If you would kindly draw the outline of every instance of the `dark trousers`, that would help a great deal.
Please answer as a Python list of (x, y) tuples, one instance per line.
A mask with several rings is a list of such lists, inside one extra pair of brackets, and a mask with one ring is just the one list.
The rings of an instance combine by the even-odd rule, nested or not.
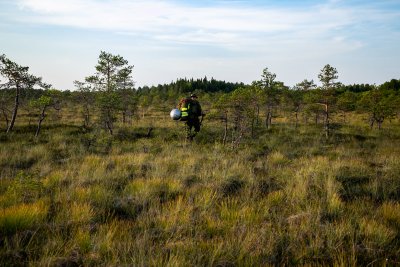
[[(189, 139), (193, 139), (200, 130), (200, 121), (198, 117), (194, 117), (196, 118), (191, 118), (187, 121), (186, 122), (186, 138)], [(194, 132), (192, 134), (192, 128), (194, 128)]]

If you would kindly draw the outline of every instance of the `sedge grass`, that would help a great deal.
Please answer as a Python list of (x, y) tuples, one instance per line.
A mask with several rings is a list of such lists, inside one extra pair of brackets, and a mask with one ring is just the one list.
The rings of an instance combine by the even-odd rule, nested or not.
[[(32, 265), (183, 266), (255, 266), (304, 265), (351, 266), (388, 263), (396, 263), (398, 257), (399, 215), (398, 180), (400, 151), (396, 131), (386, 134), (373, 131), (360, 132), (360, 126), (344, 126), (327, 141), (318, 127), (300, 125), (298, 129), (282, 123), (260, 133), (256, 140), (247, 140), (234, 149), (222, 145), (217, 137), (223, 130), (217, 123), (204, 132), (193, 143), (183, 143), (184, 135), (174, 121), (163, 122), (147, 116), (131, 128), (122, 129), (118, 136), (112, 137), (96, 133), (81, 133), (77, 126), (57, 126), (45, 128), (42, 136), (35, 140), (29, 140), (26, 133), (17, 133), (1, 142), (0, 155), (2, 164), (0, 194), (2, 235), (0, 241), (8, 246), (0, 249), (0, 259), (10, 258), (10, 251), (20, 251), (24, 261)], [(29, 238), (29, 245), (23, 242), (22, 234), (32, 232), (37, 233)], [(150, 137), (146, 136), (147, 127), (155, 127)]]

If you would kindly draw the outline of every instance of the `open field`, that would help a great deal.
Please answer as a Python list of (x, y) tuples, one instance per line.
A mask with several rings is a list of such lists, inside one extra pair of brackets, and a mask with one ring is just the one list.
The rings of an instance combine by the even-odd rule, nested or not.
[[(257, 138), (245, 140), (237, 149), (221, 144), (222, 126), (216, 121), (206, 120), (203, 128), (193, 143), (185, 143), (182, 124), (161, 116), (138, 119), (130, 126), (119, 127), (114, 136), (85, 130), (77, 124), (46, 124), (39, 139), (33, 138), (35, 126), (29, 127), (24, 119), (11, 135), (0, 134), (0, 262), (4, 265), (94, 266), (98, 265), (117, 266), (125, 265), (142, 266), (205, 266), (332, 265), (340, 266), (371, 265), (400, 265), (400, 129), (396, 120), (380, 131), (358, 125), (338, 127), (327, 140), (321, 126), (301, 125), (296, 129), (290, 122), (275, 123), (271, 129), (259, 128)], [(149, 126), (155, 128), (149, 137), (146, 133)]]

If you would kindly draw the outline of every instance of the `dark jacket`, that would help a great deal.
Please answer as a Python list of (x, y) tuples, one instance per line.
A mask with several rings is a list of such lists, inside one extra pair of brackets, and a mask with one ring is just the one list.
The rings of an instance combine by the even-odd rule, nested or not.
[(202, 111), (200, 103), (197, 100), (191, 99), (190, 105), (190, 109), (189, 116), (191, 118), (196, 118), (200, 116), (202, 116)]

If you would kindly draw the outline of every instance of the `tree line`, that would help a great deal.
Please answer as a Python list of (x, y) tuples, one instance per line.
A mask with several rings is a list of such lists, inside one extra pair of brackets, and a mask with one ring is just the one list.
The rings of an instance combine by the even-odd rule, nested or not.
[(318, 73), (319, 86), (312, 80), (305, 79), (292, 87), (287, 86), (282, 82), (276, 80), (276, 75), (267, 68), (263, 69), (260, 79), (249, 84), (225, 82), (205, 77), (201, 79), (179, 79), (168, 84), (135, 88), (132, 74), (134, 66), (121, 56), (101, 51), (93, 74), (88, 76), (82, 81), (74, 81), (75, 91), (58, 91), (41, 79), (29, 73), (29, 67), (22, 66), (9, 59), (4, 55), (0, 55), (0, 114), (7, 134), (13, 130), (20, 108), (25, 109), (25, 112), (36, 118), (36, 127), (35, 136), (39, 135), (43, 123), (49, 110), (59, 111), (72, 105), (79, 107), (82, 124), (85, 128), (98, 127), (113, 135), (117, 123), (132, 123), (134, 116), (143, 117), (151, 110), (167, 112), (176, 105), (178, 100), (191, 92), (197, 93), (210, 111), (210, 118), (221, 121), (224, 129), (223, 142), (227, 142), (228, 130), (232, 144), (238, 144), (245, 136), (254, 136), (259, 127), (270, 128), (279, 114), (285, 114), (295, 127), (302, 123), (322, 124), (327, 137), (337, 121), (333, 123), (332, 114), (341, 115), (342, 123), (346, 123), (346, 115), (356, 111), (367, 114), (369, 126), (380, 129), (385, 121), (394, 118), (399, 114), (400, 94), (400, 80), (393, 79), (380, 85), (361, 84), (345, 85), (340, 82), (337, 69), (327, 64)]

